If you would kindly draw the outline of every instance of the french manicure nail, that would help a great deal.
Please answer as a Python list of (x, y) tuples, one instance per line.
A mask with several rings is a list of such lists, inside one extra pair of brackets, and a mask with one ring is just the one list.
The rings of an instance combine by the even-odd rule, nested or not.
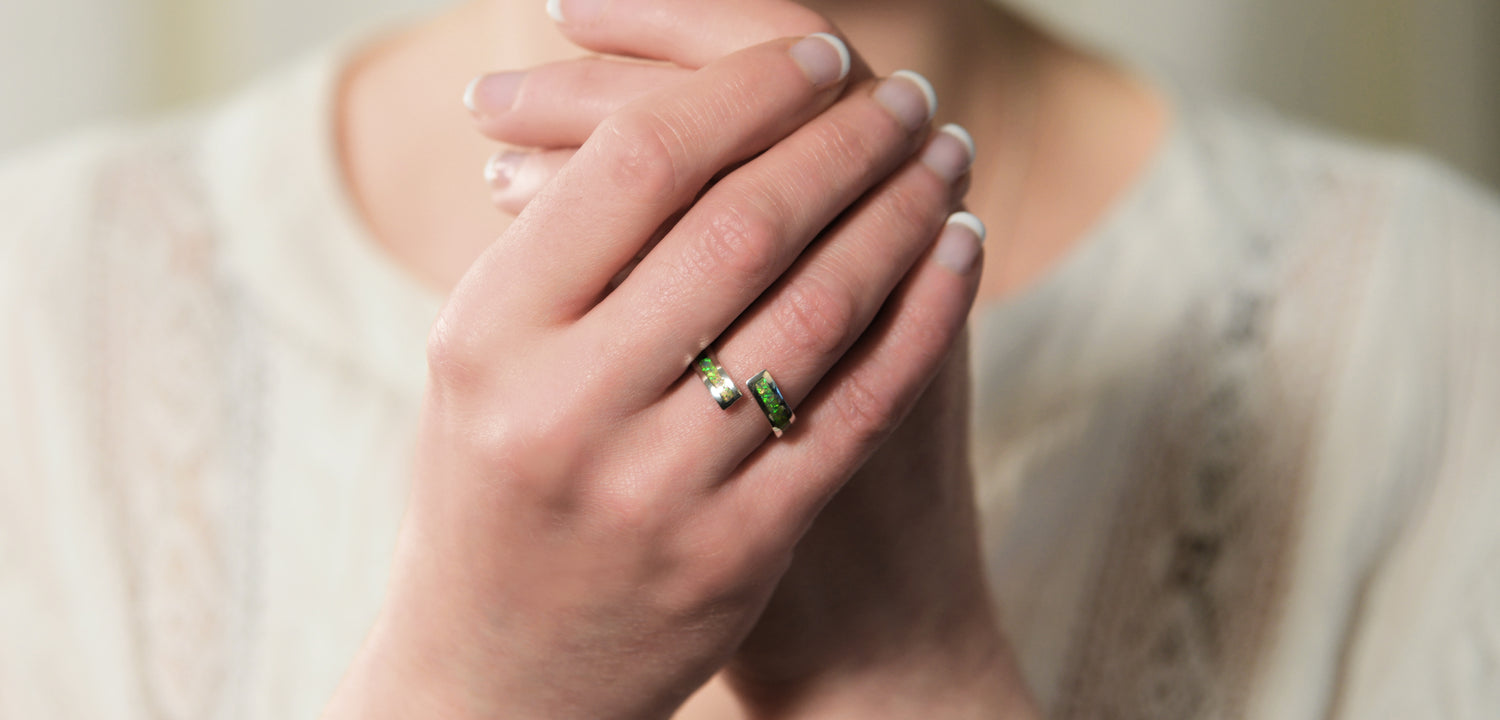
[(873, 95), (874, 99), (888, 110), (907, 130), (915, 130), (933, 118), (937, 108), (937, 100), (935, 92), (929, 81), (920, 74), (907, 70), (901, 70), (894, 73), (877, 88)]
[(526, 154), (514, 151), (504, 151), (491, 157), (487, 162), (484, 169), (485, 179), (492, 189), (497, 191), (507, 189), (513, 181), (521, 165), (526, 160)]
[(971, 168), (975, 153), (973, 139), (963, 127), (950, 123), (939, 130), (933, 137), (920, 157), (921, 162), (929, 167), (936, 174), (952, 185)]
[(815, 87), (822, 87), (842, 80), (848, 75), (851, 65), (851, 56), (846, 44), (835, 36), (825, 33), (816, 33), (802, 39), (788, 49), (788, 53), (801, 68)]
[(565, 21), (562, 12), (560, 0), (546, 0), (546, 10), (548, 14), (554, 22), (561, 23)]
[(464, 103), (471, 113), (481, 117), (496, 115), (506, 112), (513, 106), (521, 85), (527, 74), (523, 72), (504, 72), (480, 76), (471, 81), (464, 94)]
[(933, 258), (937, 263), (960, 275), (966, 275), (972, 270), (986, 235), (985, 225), (977, 217), (967, 212), (958, 212), (951, 215), (947, 220), (934, 249)]
[(474, 114), (478, 113), (475, 96), (477, 92), (477, 88), (483, 76), (477, 76), (468, 83), (465, 89), (463, 96), (463, 103), (468, 110)]

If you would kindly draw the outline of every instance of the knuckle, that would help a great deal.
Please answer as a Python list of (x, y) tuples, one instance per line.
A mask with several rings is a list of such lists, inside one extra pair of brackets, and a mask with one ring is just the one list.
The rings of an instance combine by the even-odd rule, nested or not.
[(769, 272), (774, 262), (782, 233), (782, 228), (774, 215), (741, 206), (731, 206), (713, 214), (706, 230), (694, 245), (694, 250), (685, 255), (687, 262), (704, 277), (720, 278), (752, 284)]
[(435, 321), (427, 338), (426, 355), (430, 379), (438, 388), (469, 387), (475, 385), (482, 376), (483, 343), (477, 334), (466, 330), (464, 324), (453, 317), (452, 312), (445, 310)]
[(575, 504), (581, 497), (582, 486), (577, 482), (585, 470), (585, 450), (592, 437), (579, 428), (575, 416), (562, 412), (537, 414), (508, 411), (500, 402), (485, 402), (450, 416), (449, 435), (457, 451), (484, 471), (484, 476), (503, 486), (512, 500), (531, 506), (561, 509)]
[(882, 393), (871, 387), (867, 380), (855, 372), (846, 376), (833, 390), (828, 398), (840, 423), (852, 437), (862, 439), (862, 444), (877, 442), (890, 435), (899, 424), (898, 398), (889, 393)]
[(804, 281), (789, 285), (773, 303), (772, 317), (790, 352), (817, 357), (824, 357), (838, 352), (850, 334), (855, 314), (854, 302), (849, 292), (836, 291), (824, 283)]
[(632, 484), (622, 487), (615, 487), (608, 492), (607, 499), (599, 503), (603, 516), (602, 521), (608, 529), (611, 536), (641, 539), (655, 535), (661, 530), (664, 516), (662, 504), (656, 494), (637, 484)]
[(672, 133), (666, 122), (649, 112), (622, 112), (611, 116), (602, 123), (597, 133), (602, 172), (615, 186), (629, 189), (640, 196), (651, 197), (669, 196), (675, 194), (679, 185), (678, 160)]

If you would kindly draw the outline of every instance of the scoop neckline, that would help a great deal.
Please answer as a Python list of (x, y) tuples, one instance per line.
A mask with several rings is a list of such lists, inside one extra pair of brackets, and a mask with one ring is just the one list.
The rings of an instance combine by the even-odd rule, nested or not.
[(407, 394), (420, 391), (426, 376), (425, 339), (444, 300), (381, 248), (356, 206), (343, 171), (337, 141), (337, 88), (350, 60), (372, 35), (363, 32), (330, 46), (239, 95), (210, 122), (204, 145), (204, 165), (212, 201), (226, 221), (222, 227), (226, 264), (274, 324), (294, 332), (301, 342), (338, 354), (347, 363), (366, 370), (391, 389)]

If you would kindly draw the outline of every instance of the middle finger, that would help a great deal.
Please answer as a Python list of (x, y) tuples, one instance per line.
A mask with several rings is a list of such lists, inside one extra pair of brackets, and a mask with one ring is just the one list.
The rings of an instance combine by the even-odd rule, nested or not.
[(629, 385), (645, 398), (657, 395), (678, 378), (686, 362), (719, 335), (781, 275), (816, 235), (915, 151), (937, 106), (929, 83), (916, 73), (901, 72), (882, 82), (853, 91), (838, 104), (760, 156), (720, 180), (688, 212), (623, 282), (581, 321), (597, 332), (627, 338), (633, 344), (647, 342), (662, 355), (663, 363), (646, 363)]
[[(746, 390), (753, 375), (763, 369), (771, 371), (791, 409), (803, 404), (826, 379), (829, 370), (842, 363), (850, 346), (864, 336), (870, 323), (917, 260), (929, 247), (961, 196), (972, 157), (972, 140), (956, 125), (934, 135), (922, 153), (865, 196), (810, 248), (783, 278), (714, 343), (719, 362)], [(724, 412), (708, 396), (696, 376), (681, 376), (657, 404), (631, 425), (657, 432), (683, 433), (676, 446), (704, 450), (684, 453), (690, 465), (671, 468), (678, 475), (721, 478), (764, 442), (771, 428), (754, 398), (749, 396)], [(927, 332), (908, 335), (917, 350), (931, 351), (947, 344), (940, 336), (945, 314), (953, 307), (908, 308), (905, 314), (925, 316), (932, 325)], [(809, 424), (778, 443), (797, 447), (805, 439), (829, 448), (828, 429)], [(857, 404), (869, 409), (910, 393), (911, 388), (865, 386), (865, 390), (891, 396)], [(940, 272), (950, 284), (967, 285), (970, 273)], [(923, 352), (906, 352), (904, 362), (915, 361)], [(908, 382), (919, 377), (906, 368)], [(869, 433), (871, 427), (846, 429)], [(832, 387), (844, 384), (835, 377)]]
[(848, 71), (847, 50), (835, 37), (780, 40), (737, 53), (692, 74), (682, 83), (640, 99), (610, 117), (505, 232), (474, 265), (455, 291), (458, 304), (492, 316), (499, 313), (527, 324), (563, 326), (582, 316), (607, 289), (610, 281), (657, 232), (664, 222), (689, 203), (718, 172), (770, 147), (835, 101)]

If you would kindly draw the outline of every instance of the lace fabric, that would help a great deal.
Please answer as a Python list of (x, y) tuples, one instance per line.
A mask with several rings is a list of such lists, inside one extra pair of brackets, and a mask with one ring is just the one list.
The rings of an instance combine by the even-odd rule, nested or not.
[[(1496, 476), (1498, 298), (1500, 218), (1493, 200), (1421, 162), (1326, 141), (1239, 110), (1209, 111), (1184, 101), (1172, 138), (1150, 174), (1101, 229), (1041, 286), (978, 321), (976, 458), (994, 588), (1031, 685), (1055, 718), (1367, 718), (1399, 706), (1410, 716), (1482, 717), (1494, 704), (1500, 636), (1495, 630)], [(383, 260), (347, 205), (332, 157), (329, 106), (339, 56), (324, 56), (211, 112), (148, 128), (106, 133), (17, 159), (0, 170), (0, 581), (0, 717), (277, 718), (317, 715), (377, 612), (401, 511), (422, 377), (421, 348), (436, 302)]]
[(1476, 519), (1464, 522), (1443, 551), (1397, 559), (1391, 551), (1428, 522), (1424, 498), (1460, 487), (1490, 487), (1472, 499), (1489, 509), (1499, 475), (1480, 463), (1461, 469), (1445, 456), (1454, 437), (1500, 430), (1500, 421), (1470, 362), (1494, 356), (1500, 335), (1491, 283), (1500, 263), (1487, 239), (1500, 236), (1494, 201), (1421, 160), (1332, 142), (1246, 110), (1184, 101), (1176, 134), (1137, 193), (1048, 281), (978, 323), (976, 451), (994, 588), (1029, 681), (1052, 718), (1365, 718), (1390, 697), (1414, 697), (1476, 717), (1500, 676), (1477, 657), (1495, 653), (1494, 640), (1468, 640), (1466, 678), (1486, 678), (1459, 689), (1422, 667), (1400, 676), (1390, 671), (1413, 653), (1450, 655), (1455, 649), (1398, 618), (1367, 621), (1367, 606), (1431, 592), (1422, 609), (1447, 625), (1483, 622), (1480, 614), (1451, 614), (1457, 598), (1422, 583), (1367, 585), (1371, 577), (1403, 577), (1418, 567), (1477, 564), (1497, 536)]

